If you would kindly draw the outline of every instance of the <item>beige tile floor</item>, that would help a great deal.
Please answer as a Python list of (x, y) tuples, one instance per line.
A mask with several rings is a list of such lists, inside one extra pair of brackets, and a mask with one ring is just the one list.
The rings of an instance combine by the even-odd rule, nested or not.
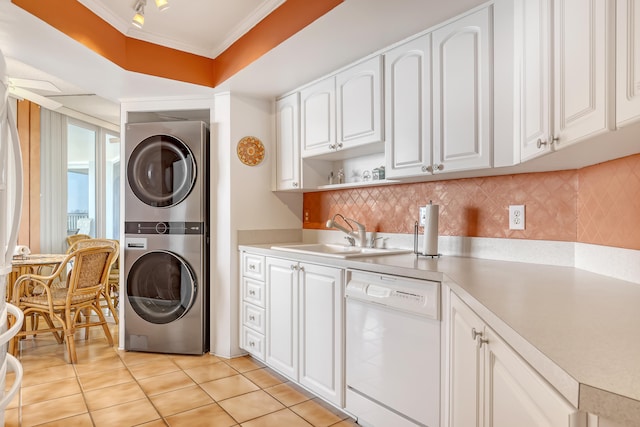
[[(354, 421), (250, 357), (223, 359), (211, 355), (193, 356), (127, 352), (117, 349), (117, 326), (112, 324), (111, 329), (116, 345), (109, 347), (100, 328), (92, 328), (90, 340), (77, 339), (78, 364), (68, 364), (64, 345), (57, 344), (50, 333), (23, 340), (19, 356), (24, 369), (24, 375), (20, 394), (10, 404), (5, 412), (6, 427), (27, 426), (136, 426), (155, 427), (159, 426), (264, 427), (355, 426)], [(7, 376), (7, 388), (12, 384), (14, 377), (10, 372)]]

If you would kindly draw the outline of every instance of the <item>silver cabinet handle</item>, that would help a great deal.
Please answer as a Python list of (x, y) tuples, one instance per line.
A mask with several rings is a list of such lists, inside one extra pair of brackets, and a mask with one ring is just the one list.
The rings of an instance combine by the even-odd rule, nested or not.
[(249, 264), (248, 267), (251, 270), (255, 270), (256, 268), (255, 264)]
[(249, 318), (249, 320), (254, 321), (255, 321), (255, 317), (254, 315), (250, 315)]
[(438, 164), (434, 165), (434, 170), (436, 170), (440, 171), (444, 169), (444, 165), (442, 164)]
[(540, 149), (543, 147), (541, 146), (545, 146), (549, 143), (547, 141), (543, 141), (543, 140), (539, 138), (536, 143), (537, 144), (537, 148)]
[(329, 147), (331, 150), (335, 150), (336, 148), (336, 144), (329, 144)]
[(342, 144), (341, 142), (337, 144), (337, 148), (339, 149), (343, 147), (343, 142)]
[(432, 167), (430, 166), (422, 166), (421, 170), (423, 171), (421, 172), (430, 172), (432, 171)]
[(297, 188), (299, 184), (297, 182), (293, 182), (292, 185), (294, 188)]
[(471, 331), (472, 339), (477, 341), (478, 348), (482, 348), (482, 345), (487, 343), (490, 341), (482, 336), (485, 334), (481, 331), (478, 331), (474, 328), (473, 327)]
[(300, 269), (299, 268), (297, 264), (296, 264), (292, 264), (290, 267), (292, 271)]
[(482, 336), (483, 334), (484, 333), (480, 331), (480, 332), (478, 331), (474, 328), (473, 327), (471, 331), (472, 339), (475, 340), (476, 340), (478, 336)]
[(249, 295), (254, 296), (256, 295), (256, 292), (254, 290), (250, 290), (249, 293)]
[(250, 347), (255, 347), (255, 343), (254, 341), (250, 341), (249, 344)]

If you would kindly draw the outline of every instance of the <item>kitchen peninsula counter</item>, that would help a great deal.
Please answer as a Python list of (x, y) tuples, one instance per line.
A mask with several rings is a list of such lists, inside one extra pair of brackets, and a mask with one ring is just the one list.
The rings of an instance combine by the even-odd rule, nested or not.
[(271, 250), (269, 245), (240, 246), (240, 250), (302, 261), (442, 282), (448, 286), (516, 351), (572, 404), (580, 410), (632, 425), (640, 425), (640, 285), (574, 268), (526, 263), (448, 256), (437, 259), (418, 257), (411, 253), (395, 255), (342, 259)]

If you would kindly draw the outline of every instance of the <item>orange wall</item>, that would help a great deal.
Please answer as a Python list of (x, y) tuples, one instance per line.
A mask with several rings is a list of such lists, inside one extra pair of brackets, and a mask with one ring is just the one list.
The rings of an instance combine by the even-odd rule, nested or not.
[[(573, 241), (640, 250), (640, 154), (577, 170), (524, 174), (349, 189), (304, 194), (304, 229), (325, 229), (325, 221), (337, 212), (364, 223), (369, 231), (393, 233), (412, 233), (418, 214), (418, 207), (432, 201), (440, 206), (439, 235), (565, 241)], [(520, 231), (508, 230), (508, 207), (512, 204), (524, 204), (526, 208), (526, 230)]]

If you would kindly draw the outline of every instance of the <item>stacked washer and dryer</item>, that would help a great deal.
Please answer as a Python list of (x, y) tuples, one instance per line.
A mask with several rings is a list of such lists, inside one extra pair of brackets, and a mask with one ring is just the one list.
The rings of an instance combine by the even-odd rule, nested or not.
[(184, 354), (202, 354), (209, 351), (209, 284), (208, 159), (209, 129), (203, 121), (176, 121), (171, 122), (137, 123), (127, 124), (125, 135), (126, 178), (125, 193), (125, 215), (124, 273), (126, 293), (124, 312), (125, 349), (132, 351)]

